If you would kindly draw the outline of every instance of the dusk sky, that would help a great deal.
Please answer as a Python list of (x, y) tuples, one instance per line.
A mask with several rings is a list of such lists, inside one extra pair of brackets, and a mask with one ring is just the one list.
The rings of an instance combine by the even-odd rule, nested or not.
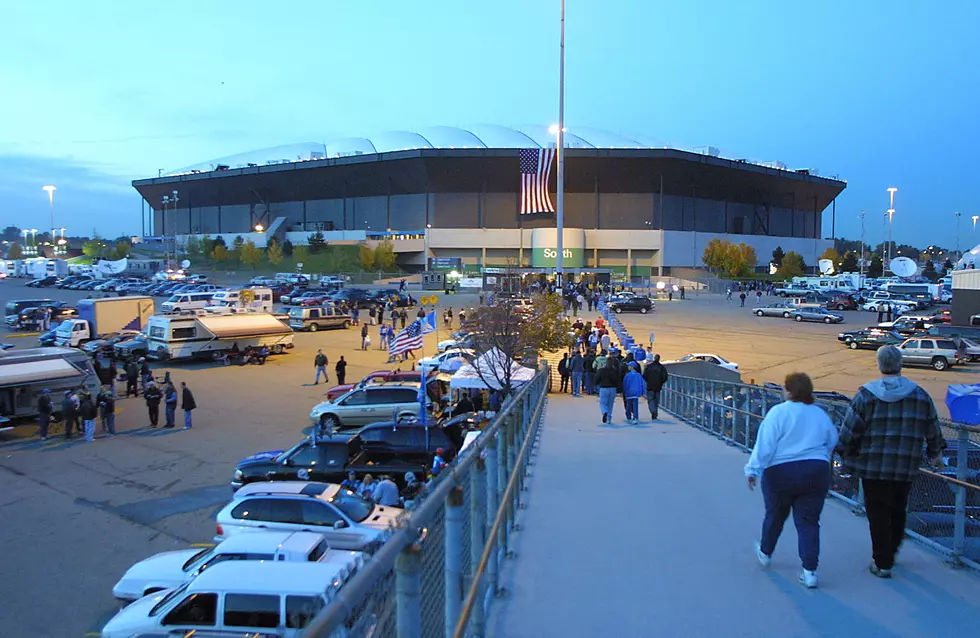
[[(46, 183), (56, 184), (56, 226), (69, 226), (69, 234), (115, 235), (140, 232), (140, 199), (130, 180), (263, 147), (442, 125), (547, 125), (557, 121), (559, 0), (499, 0), (495, 2), (343, 0), (131, 3), (103, 0), (83, 2), (5, 2), (0, 60), (0, 226), (48, 227)], [(936, 3), (877, 0), (794, 3), (772, 0), (659, 2), (567, 0), (566, 127), (586, 126), (649, 139), (680, 148), (715, 145), (724, 157), (777, 162), (848, 180), (848, 187), (837, 203), (837, 236), (860, 237), (859, 211), (867, 211), (865, 240), (881, 242), (888, 185), (896, 187), (895, 241), (955, 247), (956, 211), (962, 212), (960, 248), (980, 243), (969, 217), (980, 214), (975, 186), (980, 138), (980, 85), (978, 81), (980, 2), (967, 0)], [(823, 235), (832, 233), (828, 208)]]

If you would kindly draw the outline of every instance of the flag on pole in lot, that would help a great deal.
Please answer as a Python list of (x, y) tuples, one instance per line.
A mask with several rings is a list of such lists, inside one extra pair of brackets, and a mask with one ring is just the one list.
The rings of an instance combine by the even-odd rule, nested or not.
[(423, 320), (417, 319), (410, 324), (410, 325), (398, 332), (390, 344), (389, 349), (389, 353), (390, 357), (403, 354), (411, 350), (415, 350), (421, 348), (423, 344)]
[(521, 194), (520, 215), (526, 215), (540, 213), (554, 213), (555, 209), (552, 204), (548, 188), (551, 166), (557, 150), (549, 147), (540, 149), (519, 149), (519, 160), (521, 183)]

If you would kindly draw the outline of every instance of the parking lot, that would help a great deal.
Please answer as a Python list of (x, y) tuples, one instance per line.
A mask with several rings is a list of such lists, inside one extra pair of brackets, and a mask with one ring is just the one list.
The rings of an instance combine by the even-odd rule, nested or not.
[[(156, 552), (210, 542), (214, 532), (213, 514), (230, 498), (229, 481), (236, 462), (258, 451), (286, 448), (299, 440), (311, 407), (322, 399), (328, 385), (313, 386), (315, 350), (323, 347), (333, 383), (333, 364), (341, 353), (349, 360), (348, 381), (356, 381), (373, 370), (390, 368), (381, 350), (361, 351), (358, 329), (296, 334), (294, 350), (261, 366), (179, 365), (155, 368), (158, 375), (169, 368), (176, 383), (185, 380), (196, 396), (193, 430), (149, 430), (143, 399), (120, 399), (117, 404), (117, 436), (88, 443), (54, 437), (42, 443), (33, 424), (22, 425), (0, 438), (0, 475), (4, 489), (0, 498), (0, 538), (6, 553), (0, 591), (4, 611), (0, 636), (49, 636), (57, 638), (95, 635), (118, 607), (110, 592), (117, 578), (134, 562)], [(864, 328), (877, 318), (869, 313), (846, 312), (844, 325), (799, 324), (778, 318), (760, 318), (717, 295), (692, 295), (687, 301), (658, 301), (655, 313), (622, 315), (625, 325), (640, 342), (654, 331), (656, 350), (669, 360), (690, 352), (712, 352), (739, 363), (745, 381), (781, 381), (787, 372), (801, 370), (812, 375), (818, 388), (852, 394), (863, 382), (876, 377), (873, 351), (849, 351), (835, 339), (840, 330)], [(927, 388), (939, 402), (947, 384), (974, 382), (980, 363), (940, 373), (927, 368), (910, 369), (907, 375)], [(0, 282), (0, 303), (19, 298), (77, 299), (85, 294), (66, 291), (25, 289), (19, 281)], [(443, 297), (442, 302), (458, 308), (476, 296)], [(7, 335), (5, 340), (29, 348), (36, 339)], [(432, 353), (442, 332), (427, 337), (426, 353)]]

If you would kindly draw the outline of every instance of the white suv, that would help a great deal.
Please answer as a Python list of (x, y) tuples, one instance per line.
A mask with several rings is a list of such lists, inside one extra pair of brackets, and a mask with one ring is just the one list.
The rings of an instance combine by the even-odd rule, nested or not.
[(218, 512), (215, 541), (220, 542), (234, 534), (250, 530), (309, 531), (323, 534), (331, 548), (371, 552), (383, 543), (403, 512), (401, 508), (377, 505), (335, 484), (300, 481), (279, 482), (256, 482), (244, 486), (236, 492), (234, 500)]

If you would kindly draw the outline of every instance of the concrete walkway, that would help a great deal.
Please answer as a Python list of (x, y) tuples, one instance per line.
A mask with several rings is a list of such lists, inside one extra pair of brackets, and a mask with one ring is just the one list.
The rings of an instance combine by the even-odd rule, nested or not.
[(647, 418), (638, 426), (624, 426), (621, 400), (617, 398), (615, 426), (602, 426), (596, 399), (552, 395), (517, 540), (517, 557), (502, 575), (505, 596), (494, 608), (491, 635), (509, 638), (687, 636), (807, 637), (812, 636), (974, 636), (980, 627), (980, 577), (970, 571), (949, 568), (937, 555), (907, 540), (891, 582), (869, 575), (870, 547), (866, 520), (830, 498), (822, 518), (821, 588), (806, 591), (796, 580), (800, 569), (791, 517), (767, 572), (759, 567), (752, 546), (759, 533), (763, 509), (760, 491), (748, 492), (741, 474), (747, 455), (694, 428), (664, 416), (654, 424)]

